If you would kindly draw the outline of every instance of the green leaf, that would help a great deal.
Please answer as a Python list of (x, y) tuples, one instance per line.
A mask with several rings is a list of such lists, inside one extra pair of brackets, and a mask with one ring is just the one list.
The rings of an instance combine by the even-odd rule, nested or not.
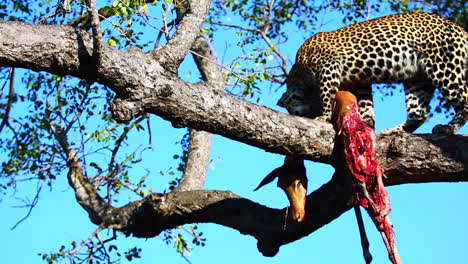
[(210, 32), (210, 28), (206, 27), (205, 26), (202, 30), (202, 33), (208, 35)]
[(113, 37), (111, 38), (106, 42), (111, 46), (115, 46), (118, 45), (120, 41), (117, 39)]

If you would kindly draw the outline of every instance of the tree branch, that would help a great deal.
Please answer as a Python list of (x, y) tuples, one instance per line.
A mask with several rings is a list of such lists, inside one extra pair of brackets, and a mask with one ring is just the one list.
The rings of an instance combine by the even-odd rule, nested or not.
[(10, 113), (12, 106), (14, 102), (15, 96), (15, 69), (13, 66), (10, 70), (9, 81), (9, 88), (8, 99), (3, 118), (0, 124), (0, 133), (2, 132), (4, 127), (9, 123)]
[(385, 176), (384, 181), (385, 185), (395, 185), (409, 183), (442, 182), (455, 182), (468, 180), (468, 135), (439, 136), (430, 134), (426, 135), (401, 133), (390, 137), (382, 136), (378, 136), (376, 144), (376, 153), (379, 159), (380, 164), (385, 170)]
[[(178, 187), (174, 191), (202, 190), (205, 181), (210, 160), (210, 156), (212, 137), (211, 133), (199, 130), (191, 129), (189, 142), (190, 146), (187, 155), (184, 173)], [(215, 60), (215, 56), (213, 55), (207, 41), (200, 32), (198, 36), (195, 40), (191, 49), (202, 56), (194, 56), (195, 62), (204, 81), (214, 84), (213, 88), (224, 91), (225, 87), (224, 82), (225, 77), (217, 67), (217, 65), (210, 62)], [(187, 11), (186, 8), (181, 8), (180, 6), (176, 6), (178, 16), (183, 17)]]
[[(103, 43), (102, 48), (102, 71), (98, 75), (98, 81), (116, 92), (118, 97), (113, 104), (113, 111), (115, 118), (121, 121), (129, 121), (138, 116), (150, 113), (158, 115), (170, 121), (177, 127), (185, 126), (208, 131), (276, 153), (298, 156), (305, 159), (322, 162), (332, 163), (331, 157), (335, 133), (331, 124), (285, 114), (236, 98), (214, 88), (212, 84), (207, 82), (195, 84), (188, 83), (169, 73), (164, 71), (159, 61), (155, 60), (146, 54), (138, 51), (128, 52), (118, 51)], [(57, 74), (70, 75), (85, 79), (90, 78), (89, 71), (93, 69), (91, 60), (92, 48), (92, 39), (88, 33), (66, 26), (35, 25), (17, 22), (9, 22), (1, 21), (0, 26), (0, 65), (7, 67), (22, 67), (38, 71), (42, 70)], [(461, 176), (465, 170), (467, 153), (460, 146), (466, 146), (466, 136), (439, 137), (434, 135), (413, 136), (405, 134), (401, 146), (409, 147), (416, 142), (422, 145), (420, 141), (414, 140), (419, 137), (428, 143), (435, 142), (435, 150), (441, 145), (458, 151), (452, 151), (458, 158), (447, 156), (453, 164), (449, 164), (447, 173), (441, 172), (444, 177), (456, 178)], [(381, 161), (384, 168), (388, 168), (393, 157), (389, 155), (395, 150), (389, 149), (391, 141), (398, 136), (380, 137), (377, 146), (377, 153), (382, 158), (388, 156), (388, 160)], [(427, 158), (418, 162), (419, 169), (426, 167), (433, 171), (441, 171), (438, 163), (427, 153)], [(400, 171), (400, 177), (429, 177), (420, 170), (415, 172)], [(401, 154), (404, 158), (412, 153)], [(432, 148), (423, 151), (434, 151)], [(415, 152), (421, 155), (425, 152)]]
[(173, 191), (182, 191), (201, 190), (204, 186), (207, 174), (208, 167), (210, 162), (210, 157), (212, 138), (212, 134), (207, 132), (191, 129), (190, 132), (189, 147), (187, 155), (187, 159), (185, 165), (184, 173), (178, 186)]
[[(177, 190), (178, 191), (194, 190), (201, 189), (205, 181), (206, 175), (210, 160), (211, 141), (212, 137), (210, 133), (193, 129), (191, 129), (190, 136), (190, 146), (184, 174)], [(213, 85), (213, 88), (222, 91), (225, 89), (225, 81), (226, 77), (213, 61), (217, 60), (208, 44), (208, 41), (201, 33), (195, 41), (191, 50), (200, 55), (194, 55), (194, 59), (201, 74), (203, 80)]]
[[(177, 68), (193, 45), (196, 38), (200, 32), (201, 26), (209, 10), (211, 4), (210, 0), (186, 0), (178, 4), (185, 5), (185, 10), (188, 10), (182, 18), (179, 26), (175, 34), (166, 45), (159, 49), (153, 51), (154, 57), (158, 59), (164, 67), (169, 66), (168, 71), (176, 72)], [(165, 59), (170, 59), (167, 61), (163, 60)], [(174, 65), (177, 67), (169, 67)]]
[(91, 18), (91, 23), (93, 39), (93, 56), (95, 63), (95, 69), (97, 73), (100, 70), (101, 54), (102, 32), (99, 17), (96, 0), (87, 0), (88, 4), (88, 10), (90, 14)]
[(50, 128), (55, 138), (64, 152), (67, 158), (67, 165), (69, 169), (68, 176), (69, 185), (74, 189), (76, 198), (79, 204), (87, 211), (92, 222), (98, 225), (107, 227), (109, 222), (112, 222), (107, 218), (111, 218), (115, 215), (113, 212), (113, 208), (100, 197), (96, 189), (85, 175), (81, 161), (69, 144), (66, 135), (61, 128), (53, 124), (50, 124)]
[[(113, 117), (122, 122), (127, 122), (138, 116), (148, 113), (153, 113), (171, 121), (176, 128), (185, 126), (218, 134), (274, 152), (285, 154), (296, 154), (308, 159), (329, 162), (335, 132), (330, 124), (321, 122), (312, 122), (308, 119), (290, 116), (237, 98), (215, 89), (211, 83), (191, 84), (164, 70), (160, 62), (144, 53), (137, 51), (124, 52), (114, 49), (103, 43), (101, 49), (102, 54), (101, 69), (97, 77), (98, 82), (107, 86), (118, 94), (113, 104)], [(94, 67), (92, 60), (92, 39), (89, 33), (67, 26), (34, 25), (23, 23), (2, 21), (0, 25), (0, 65), (21, 67), (39, 71), (45, 71), (61, 75), (70, 75), (90, 81)]]
[(120, 231), (139, 237), (153, 237), (166, 229), (193, 222), (204, 223), (210, 222), (233, 228), (244, 234), (254, 236), (258, 241), (258, 250), (267, 256), (274, 256), (278, 251), (281, 245), (289, 243), (307, 235), (333, 220), (352, 207), (351, 199), (352, 195), (350, 188), (344, 188), (338, 176), (309, 195), (307, 199), (307, 211), (312, 213), (303, 224), (289, 224), (287, 230), (283, 229), (285, 209), (271, 209), (226, 191), (195, 191), (170, 193), (166, 195), (153, 194), (138, 202), (121, 208), (118, 213), (127, 215), (131, 217), (126, 228)]

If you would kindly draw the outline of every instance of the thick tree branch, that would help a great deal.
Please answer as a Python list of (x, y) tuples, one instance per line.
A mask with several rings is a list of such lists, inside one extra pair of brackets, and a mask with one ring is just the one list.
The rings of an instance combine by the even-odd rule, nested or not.
[[(298, 156), (310, 160), (332, 163), (331, 157), (335, 133), (330, 124), (288, 115), (233, 97), (213, 88), (213, 84), (209, 83), (192, 84), (183, 81), (176, 76), (164, 71), (159, 62), (141, 52), (123, 52), (102, 44), (102, 71), (98, 76), (98, 81), (108, 86), (117, 93), (118, 98), (113, 105), (114, 116), (119, 120), (128, 121), (137, 116), (147, 113), (153, 113), (171, 121), (176, 128), (186, 126), (211, 132), (276, 153)], [(38, 71), (42, 70), (57, 74), (70, 75), (85, 79), (89, 78), (89, 71), (93, 69), (91, 59), (92, 39), (88, 33), (66, 26), (33, 25), (24, 23), (2, 21), (0, 25), (0, 65), (22, 67)], [(467, 163), (466, 152), (460, 146), (466, 146), (466, 136), (454, 136), (443, 138), (432, 135), (411, 136), (420, 137), (429, 143), (435, 142), (435, 150), (439, 145), (458, 150), (456, 158), (445, 155), (455, 164), (449, 164), (445, 177), (453, 179), (461, 176)], [(392, 154), (393, 149), (388, 151), (393, 136), (379, 138), (377, 154), (382, 158)], [(438, 163), (428, 154), (427, 158), (419, 161), (419, 168), (426, 167), (433, 171), (439, 171)], [(426, 173), (400, 171), (402, 177), (425, 177)], [(405, 134), (403, 145), (409, 147), (416, 141)], [(393, 158), (389, 156), (389, 161), (381, 161), (386, 169)], [(406, 157), (409, 153), (400, 155)]]
[(206, 179), (208, 167), (210, 163), (211, 144), (212, 140), (212, 134), (207, 132), (191, 129), (190, 132), (190, 138), (189, 143), (190, 145), (188, 150), (184, 173), (179, 184), (174, 191), (180, 191), (201, 190), (203, 187)]
[[(144, 53), (136, 51), (126, 52), (115, 50), (102, 42), (101, 68), (96, 81), (107, 86), (117, 93), (118, 98), (112, 106), (115, 119), (125, 122), (146, 113), (153, 113), (171, 121), (174, 126), (181, 127), (186, 126), (215, 133), (274, 152), (285, 154), (296, 154), (308, 159), (329, 162), (334, 136), (334, 132), (330, 124), (319, 122), (311, 122), (305, 118), (293, 117), (236, 98), (214, 88), (212, 83), (190, 84), (164, 70), (160, 63)], [(39, 71), (45, 71), (62, 75), (69, 75), (93, 81), (90, 77), (94, 69), (92, 61), (92, 39), (88, 33), (68, 26), (33, 25), (23, 23), (2, 21), (0, 25), (0, 65), (21, 67)]]
[(350, 189), (345, 187), (338, 177), (334, 177), (332, 181), (324, 185), (319, 189), (310, 194), (307, 199), (307, 211), (312, 212), (305, 222), (301, 224), (289, 224), (288, 228), (284, 230), (284, 219), (285, 209), (271, 209), (238, 196), (230, 192), (222, 191), (196, 191), (171, 193), (166, 195), (154, 194), (147, 197), (143, 200), (119, 209), (121, 213), (129, 216), (129, 222), (125, 229), (120, 231), (140, 237), (153, 237), (165, 229), (192, 222), (205, 223), (215, 223), (236, 229), (243, 234), (253, 235), (258, 241), (258, 250), (267, 256), (272, 256), (277, 253), (281, 245), (294, 241), (309, 234), (335, 219), (344, 212), (350, 209), (352, 205), (352, 193)]
[(391, 137), (379, 136), (376, 145), (376, 151), (381, 165), (385, 170), (386, 177), (384, 180), (385, 185), (395, 185), (407, 183), (442, 182), (468, 181), (468, 135), (443, 136), (431, 135), (415, 135), (403, 133)]

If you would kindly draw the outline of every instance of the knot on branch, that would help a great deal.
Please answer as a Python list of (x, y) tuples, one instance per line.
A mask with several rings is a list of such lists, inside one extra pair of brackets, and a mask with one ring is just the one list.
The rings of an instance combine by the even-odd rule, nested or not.
[(402, 153), (406, 145), (404, 142), (407, 135), (405, 132), (401, 132), (403, 133), (396, 134), (392, 139), (388, 147), (387, 153), (386, 153), (388, 157), (390, 157), (397, 158), (402, 157)]
[[(161, 194), (154, 193), (154, 194), (149, 195), (142, 200), (131, 203), (119, 209), (119, 214), (126, 216), (128, 221), (126, 226), (120, 230), (127, 235), (132, 235), (136, 237), (147, 238), (156, 236), (164, 230), (167, 224), (164, 217), (161, 213), (161, 208), (157, 207), (166, 201), (166, 196)], [(173, 220), (171, 219), (167, 221)]]
[(122, 123), (126, 123), (130, 121), (139, 115), (143, 114), (141, 107), (137, 102), (123, 99), (120, 98), (116, 98), (111, 104), (111, 111), (114, 119), (118, 122)]

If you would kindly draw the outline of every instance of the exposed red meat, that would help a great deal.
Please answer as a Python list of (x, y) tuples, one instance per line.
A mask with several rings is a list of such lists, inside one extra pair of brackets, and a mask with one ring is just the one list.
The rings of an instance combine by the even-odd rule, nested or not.
[(384, 171), (380, 166), (374, 151), (374, 147), (375, 135), (373, 130), (366, 126), (365, 122), (361, 120), (354, 103), (346, 105), (347, 112), (342, 119), (339, 133), (342, 134), (344, 141), (344, 150), (347, 163), (351, 172), (357, 180), (359, 188), (356, 192), (356, 201), (361, 205), (366, 208), (374, 223), (381, 234), (388, 251), (390, 260), (395, 264), (401, 264), (402, 262), (397, 251), (395, 243), (395, 238), (393, 230), (393, 226), (389, 218), (389, 214), (391, 210), (389, 198), (388, 194), (384, 187), (382, 179)]

